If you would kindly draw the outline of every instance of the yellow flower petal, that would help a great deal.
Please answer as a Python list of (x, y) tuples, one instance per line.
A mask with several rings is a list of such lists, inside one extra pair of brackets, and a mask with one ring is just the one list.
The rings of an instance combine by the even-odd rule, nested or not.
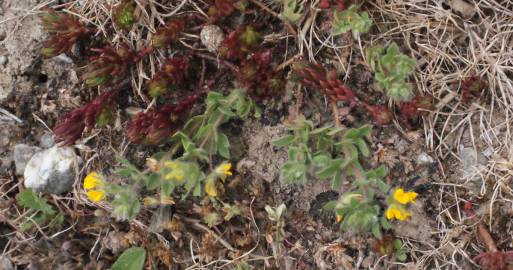
[(105, 198), (105, 191), (101, 190), (91, 190), (87, 192), (87, 195), (90, 200), (94, 202), (98, 202)]
[(401, 221), (404, 221), (408, 219), (411, 215), (411, 213), (399, 206), (393, 204), (389, 206), (385, 213), (386, 217), (386, 218), (390, 220), (395, 218)]
[(205, 192), (206, 192), (208, 196), (212, 197), (216, 197), (218, 195), (216, 187), (216, 183), (215, 178), (210, 177), (208, 178), (207, 179), (205, 185)]
[(90, 172), (84, 179), (83, 188), (86, 190), (92, 189), (102, 184), (102, 178), (99, 174), (95, 172)]
[(169, 160), (164, 162), (164, 166), (171, 169), (177, 169), (179, 167), (177, 162), (171, 161)]
[(412, 203), (415, 204), (415, 200), (418, 195), (416, 192), (403, 192), (405, 191), (401, 188), (399, 188), (395, 190), (393, 196), (396, 201), (402, 204)]
[(230, 163), (224, 163), (220, 165), (215, 169), (215, 174), (224, 181), (225, 180), (227, 176), (231, 176), (232, 174), (231, 170), (232, 166)]

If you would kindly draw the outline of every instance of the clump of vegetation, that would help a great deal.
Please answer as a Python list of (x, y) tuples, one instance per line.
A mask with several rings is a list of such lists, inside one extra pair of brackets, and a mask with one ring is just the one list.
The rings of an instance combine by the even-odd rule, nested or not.
[(51, 205), (47, 203), (46, 199), (38, 195), (30, 189), (27, 189), (17, 194), (16, 199), (18, 204), (23, 207), (27, 208), (29, 211), (27, 216), (24, 221), (20, 226), (21, 231), (25, 232), (29, 230), (35, 226), (39, 227), (59, 225), (63, 223), (64, 219), (64, 216), (56, 211)]
[(249, 25), (244, 27), (240, 27), (234, 31), (228, 34), (228, 35), (222, 42), (219, 49), (219, 54), (224, 57), (228, 59), (242, 59), (257, 49), (260, 45), (263, 40), (262, 35), (253, 28), (254, 27)]
[[(134, 219), (141, 207), (139, 202), (143, 193), (134, 191), (136, 186), (143, 187), (147, 193), (158, 189), (159, 193), (157, 197), (149, 196), (144, 197), (145, 204), (163, 204), (172, 201), (171, 196), (173, 192), (179, 188), (184, 191), (183, 197), (190, 195), (197, 196), (204, 194), (213, 198), (218, 197), (220, 193), (218, 186), (220, 182), (224, 182), (228, 176), (232, 175), (231, 166), (228, 162), (222, 162), (209, 172), (205, 172), (203, 164), (211, 162), (209, 157), (216, 155), (226, 159), (230, 158), (230, 144), (226, 135), (218, 130), (219, 126), (233, 117), (246, 117), (255, 109), (254, 103), (241, 92), (234, 89), (228, 97), (215, 92), (210, 92), (206, 99), (206, 110), (204, 114), (196, 116), (190, 119), (182, 132), (176, 132), (171, 141), (175, 143), (175, 149), (182, 148), (183, 152), (180, 157), (174, 158), (172, 153), (161, 153), (149, 159), (147, 165), (149, 170), (141, 171), (127, 161), (122, 160), (123, 167), (115, 173), (127, 180), (127, 184), (119, 185), (110, 182), (94, 171), (85, 178), (83, 187), (90, 200), (96, 202), (104, 200), (109, 201), (113, 207), (112, 215), (121, 220)], [(170, 136), (173, 132), (167, 128), (163, 128), (159, 122), (150, 127), (150, 133), (139, 132), (137, 137), (131, 136), (133, 124), (129, 125), (129, 138), (146, 141), (156, 138), (160, 140), (170, 139)], [(144, 118), (155, 119), (154, 115), (150, 116), (146, 113), (142, 113), (135, 119)], [(162, 113), (161, 118), (169, 117), (169, 113)], [(174, 108), (185, 108), (186, 104)], [(192, 97), (187, 102), (192, 102)]]
[(283, 5), (283, 10), (281, 14), (281, 18), (290, 22), (293, 23), (297, 21), (303, 16), (304, 8), (304, 2), (300, 0), (281, 0), (281, 1)]
[(112, 13), (113, 17), (114, 24), (119, 28), (126, 31), (129, 31), (133, 26), (136, 23), (137, 19), (135, 15), (135, 3), (131, 1), (124, 0), (114, 8)]
[(49, 39), (45, 41), (41, 50), (41, 54), (45, 57), (49, 58), (70, 51), (72, 47), (80, 38), (85, 36), (88, 32), (87, 28), (74, 17), (61, 13), (59, 13), (51, 9), (45, 9), (40, 17), (44, 27), (51, 35)]
[(160, 27), (152, 37), (151, 44), (153, 48), (164, 48), (168, 46), (173, 42), (177, 41), (180, 35), (184, 30), (185, 26), (184, 19), (173, 19), (169, 21), (164, 25)]
[(284, 216), (286, 209), (286, 204), (282, 204), (277, 207), (272, 207), (268, 205), (264, 206), (267, 213), (268, 217), (274, 224), (272, 228), (273, 232), (274, 232), (274, 236), (272, 240), (275, 241), (280, 242), (284, 240), (285, 236), (285, 231), (284, 229), (285, 225), (285, 221)]
[(359, 106), (368, 111), (374, 118), (377, 125), (386, 125), (392, 122), (392, 116), (389, 110), (384, 105), (373, 105), (359, 99), (353, 90), (341, 81), (334, 70), (327, 70), (319, 64), (309, 63), (304, 61), (300, 61), (295, 64), (294, 73), (299, 81), (306, 86), (319, 89), (324, 94), (334, 103), (341, 101), (348, 103), (352, 107)]
[(56, 135), (56, 141), (60, 142), (64, 145), (70, 145), (80, 138), (85, 128), (92, 128), (96, 123), (100, 126), (106, 125), (110, 120), (118, 91), (112, 90), (102, 94), (92, 101), (64, 115), (63, 120), (55, 127), (54, 131)]
[(156, 73), (153, 77), (148, 83), (148, 93), (151, 97), (156, 98), (167, 94), (177, 89), (176, 88), (182, 81), (186, 75), (189, 67), (189, 63), (188, 59), (181, 57), (173, 57), (167, 59), (163, 65), (160, 71)]
[(408, 101), (412, 98), (413, 94), (410, 84), (407, 83), (407, 79), (413, 74), (416, 62), (415, 60), (401, 53), (397, 44), (392, 42), (385, 51), (383, 47), (375, 46), (367, 49), (366, 54), (367, 60), (371, 69), (375, 72), (375, 78), (380, 89), (385, 89), (388, 96), (396, 101)]
[(141, 55), (131, 49), (129, 45), (125, 43), (120, 43), (115, 46), (108, 45), (102, 48), (95, 48), (91, 50), (99, 54), (90, 59), (91, 63), (87, 66), (87, 70), (83, 77), (86, 85), (90, 87), (119, 83), (129, 70), (129, 67), (141, 59)]
[(461, 84), (462, 94), (462, 99), (467, 102), (475, 99), (479, 99), (483, 94), (488, 85), (486, 81), (478, 76), (473, 75), (468, 77), (463, 80)]
[(334, 14), (333, 27), (332, 31), (333, 35), (339, 35), (347, 32), (351, 30), (354, 33), (366, 33), (369, 31), (371, 24), (368, 13), (366, 12), (358, 13), (358, 6), (353, 4), (348, 8), (343, 11), (335, 11)]

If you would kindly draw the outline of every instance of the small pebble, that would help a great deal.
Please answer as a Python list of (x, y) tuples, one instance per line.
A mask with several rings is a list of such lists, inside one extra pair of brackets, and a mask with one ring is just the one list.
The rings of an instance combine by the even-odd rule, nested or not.
[(224, 34), (222, 30), (219, 26), (215, 25), (208, 25), (204, 27), (203, 27), (200, 34), (201, 41), (204, 46), (211, 52), (217, 52), (218, 49), (220, 45), (224, 38)]

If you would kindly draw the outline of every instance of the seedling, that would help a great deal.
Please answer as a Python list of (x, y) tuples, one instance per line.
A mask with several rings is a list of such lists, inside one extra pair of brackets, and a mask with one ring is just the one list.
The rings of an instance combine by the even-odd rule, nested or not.
[(366, 12), (358, 13), (358, 6), (353, 4), (347, 9), (343, 11), (334, 11), (333, 27), (332, 31), (333, 35), (339, 35), (347, 32), (351, 30), (354, 33), (366, 33), (369, 31), (371, 24), (368, 13)]
[(282, 204), (277, 207), (272, 207), (268, 205), (264, 206), (266, 211), (269, 219), (270, 220), (275, 223), (274, 224), (272, 228), (272, 229), (274, 233), (274, 241), (280, 242), (284, 239), (286, 234), (284, 229), (285, 225), (284, 214), (286, 210), (286, 205), (282, 203)]
[(301, 0), (281, 0), (281, 1), (283, 5), (283, 11), (281, 14), (281, 18), (290, 22), (293, 23), (297, 22), (303, 15), (304, 9), (304, 2)]
[(462, 97), (463, 101), (469, 101), (480, 98), (483, 94), (485, 90), (488, 86), (487, 82), (480, 77), (474, 75), (466, 78), (462, 81), (461, 90), (462, 88)]
[(30, 189), (27, 189), (17, 194), (16, 198), (19, 205), (26, 208), (30, 210), (29, 215), (26, 219), (20, 226), (21, 231), (24, 232), (29, 230), (35, 226), (41, 227), (45, 225), (49, 225), (50, 226), (55, 225), (62, 224), (64, 218), (61, 213), (56, 212), (54, 208), (50, 205), (47, 202), (44, 198), (39, 196), (34, 192)]
[(238, 74), (238, 78), (241, 83), (246, 89), (246, 90), (254, 99), (259, 100), (275, 97), (281, 93), (284, 85), (284, 81), (280, 74), (270, 66), (271, 58), (271, 50), (265, 50), (267, 51), (254, 53), (250, 58), (243, 60)]
[(411, 100), (412, 96), (412, 91), (411, 87), (407, 82), (408, 77), (412, 75), (416, 64), (415, 60), (401, 53), (397, 44), (392, 42), (387, 48), (385, 54), (383, 48), (378, 46), (371, 47), (366, 50), (366, 56), (370, 67), (375, 73), (375, 78), (377, 82), (377, 86), (381, 89), (386, 89), (386, 92), (389, 97), (398, 102)]

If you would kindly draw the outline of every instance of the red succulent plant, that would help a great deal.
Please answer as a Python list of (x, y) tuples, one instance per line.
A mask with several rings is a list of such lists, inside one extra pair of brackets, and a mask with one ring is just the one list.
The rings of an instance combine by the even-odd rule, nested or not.
[(480, 77), (478, 76), (474, 75), (464, 79), (461, 86), (462, 92), (462, 98), (464, 101), (468, 101), (481, 97), (481, 96), (488, 85), (487, 82)]
[(329, 9), (333, 7), (334, 7), (340, 11), (342, 11), (348, 8), (351, 4), (354, 4), (358, 1), (354, 0), (320, 0), (318, 7), (321, 9)]
[(174, 19), (169, 21), (163, 26), (158, 29), (152, 38), (152, 48), (163, 48), (169, 46), (173, 42), (177, 41), (180, 35), (183, 31), (185, 27), (184, 19)]
[(267, 51), (254, 53), (251, 57), (242, 61), (240, 69), (239, 68), (238, 78), (242, 85), (245, 86), (249, 94), (253, 97), (259, 100), (275, 96), (282, 92), (283, 86), (283, 80), (280, 74), (270, 66), (271, 58), (271, 50), (265, 50)]
[(401, 102), (399, 106), (399, 110), (401, 115), (401, 120), (406, 126), (410, 126), (410, 122), (417, 122), (420, 117), (426, 114), (428, 110), (433, 110), (433, 106), (432, 97), (428, 96), (420, 95), (416, 95), (411, 101), (407, 102)]
[(258, 48), (263, 40), (262, 36), (259, 32), (255, 31), (252, 26), (246, 26), (244, 27), (239, 27), (234, 31), (228, 34), (228, 35), (221, 43), (219, 48), (219, 52), (222, 57), (229, 59), (242, 59)]
[(181, 57), (174, 57), (166, 60), (160, 71), (156, 73), (153, 77), (148, 83), (148, 92), (151, 97), (155, 98), (166, 94), (179, 84), (180, 84), (186, 75), (189, 67), (189, 63), (188, 59)]
[(174, 105), (166, 105), (158, 110), (151, 110), (147, 112), (143, 112), (139, 113), (128, 123), (127, 128), (126, 135), (131, 142), (136, 143), (141, 143), (147, 145), (158, 145), (163, 143), (176, 131), (180, 128), (183, 121), (182, 117), (184, 116), (196, 101), (198, 97), (197, 95), (191, 95), (178, 104)]
[(495, 243), (495, 242), (483, 223), (478, 220), (476, 215), (472, 208), (472, 204), (468, 201), (464, 206), (464, 211), (468, 217), (477, 221), (478, 221), (477, 227), (477, 232), (480, 238), (484, 243), (486, 247), (487, 252), (482, 253), (477, 256), (473, 258), (483, 269), (490, 270), (513, 270), (513, 251), (500, 251)]
[(338, 77), (335, 70), (327, 70), (322, 66), (318, 64), (305, 61), (298, 61), (295, 65), (293, 71), (297, 79), (305, 86), (319, 89), (324, 94), (333, 102), (343, 101), (348, 103), (351, 107), (356, 106), (360, 106), (367, 110), (374, 118), (377, 125), (388, 125), (392, 120), (392, 115), (386, 106), (380, 105), (372, 105), (358, 99), (358, 98), (352, 89), (343, 83)]
[(47, 8), (40, 16), (43, 23), (43, 27), (52, 35), (45, 41), (41, 50), (41, 54), (45, 57), (52, 57), (60, 54), (69, 51), (78, 39), (86, 35), (88, 31), (85, 26), (76, 19), (76, 18), (63, 13), (59, 13), (52, 9)]
[(99, 55), (90, 58), (91, 62), (87, 67), (87, 70), (83, 77), (87, 86), (93, 87), (104, 84), (110, 84), (119, 81), (127, 72), (130, 66), (140, 60), (142, 55), (131, 49), (127, 43), (119, 43), (116, 47), (108, 45), (102, 48), (93, 48), (92, 51), (99, 53)]
[(96, 123), (103, 124), (107, 121), (112, 109), (117, 92), (115, 89), (111, 91), (102, 94), (92, 101), (64, 115), (63, 120), (54, 129), (56, 137), (56, 141), (61, 143), (64, 145), (70, 145), (80, 138), (85, 128), (92, 128)]

